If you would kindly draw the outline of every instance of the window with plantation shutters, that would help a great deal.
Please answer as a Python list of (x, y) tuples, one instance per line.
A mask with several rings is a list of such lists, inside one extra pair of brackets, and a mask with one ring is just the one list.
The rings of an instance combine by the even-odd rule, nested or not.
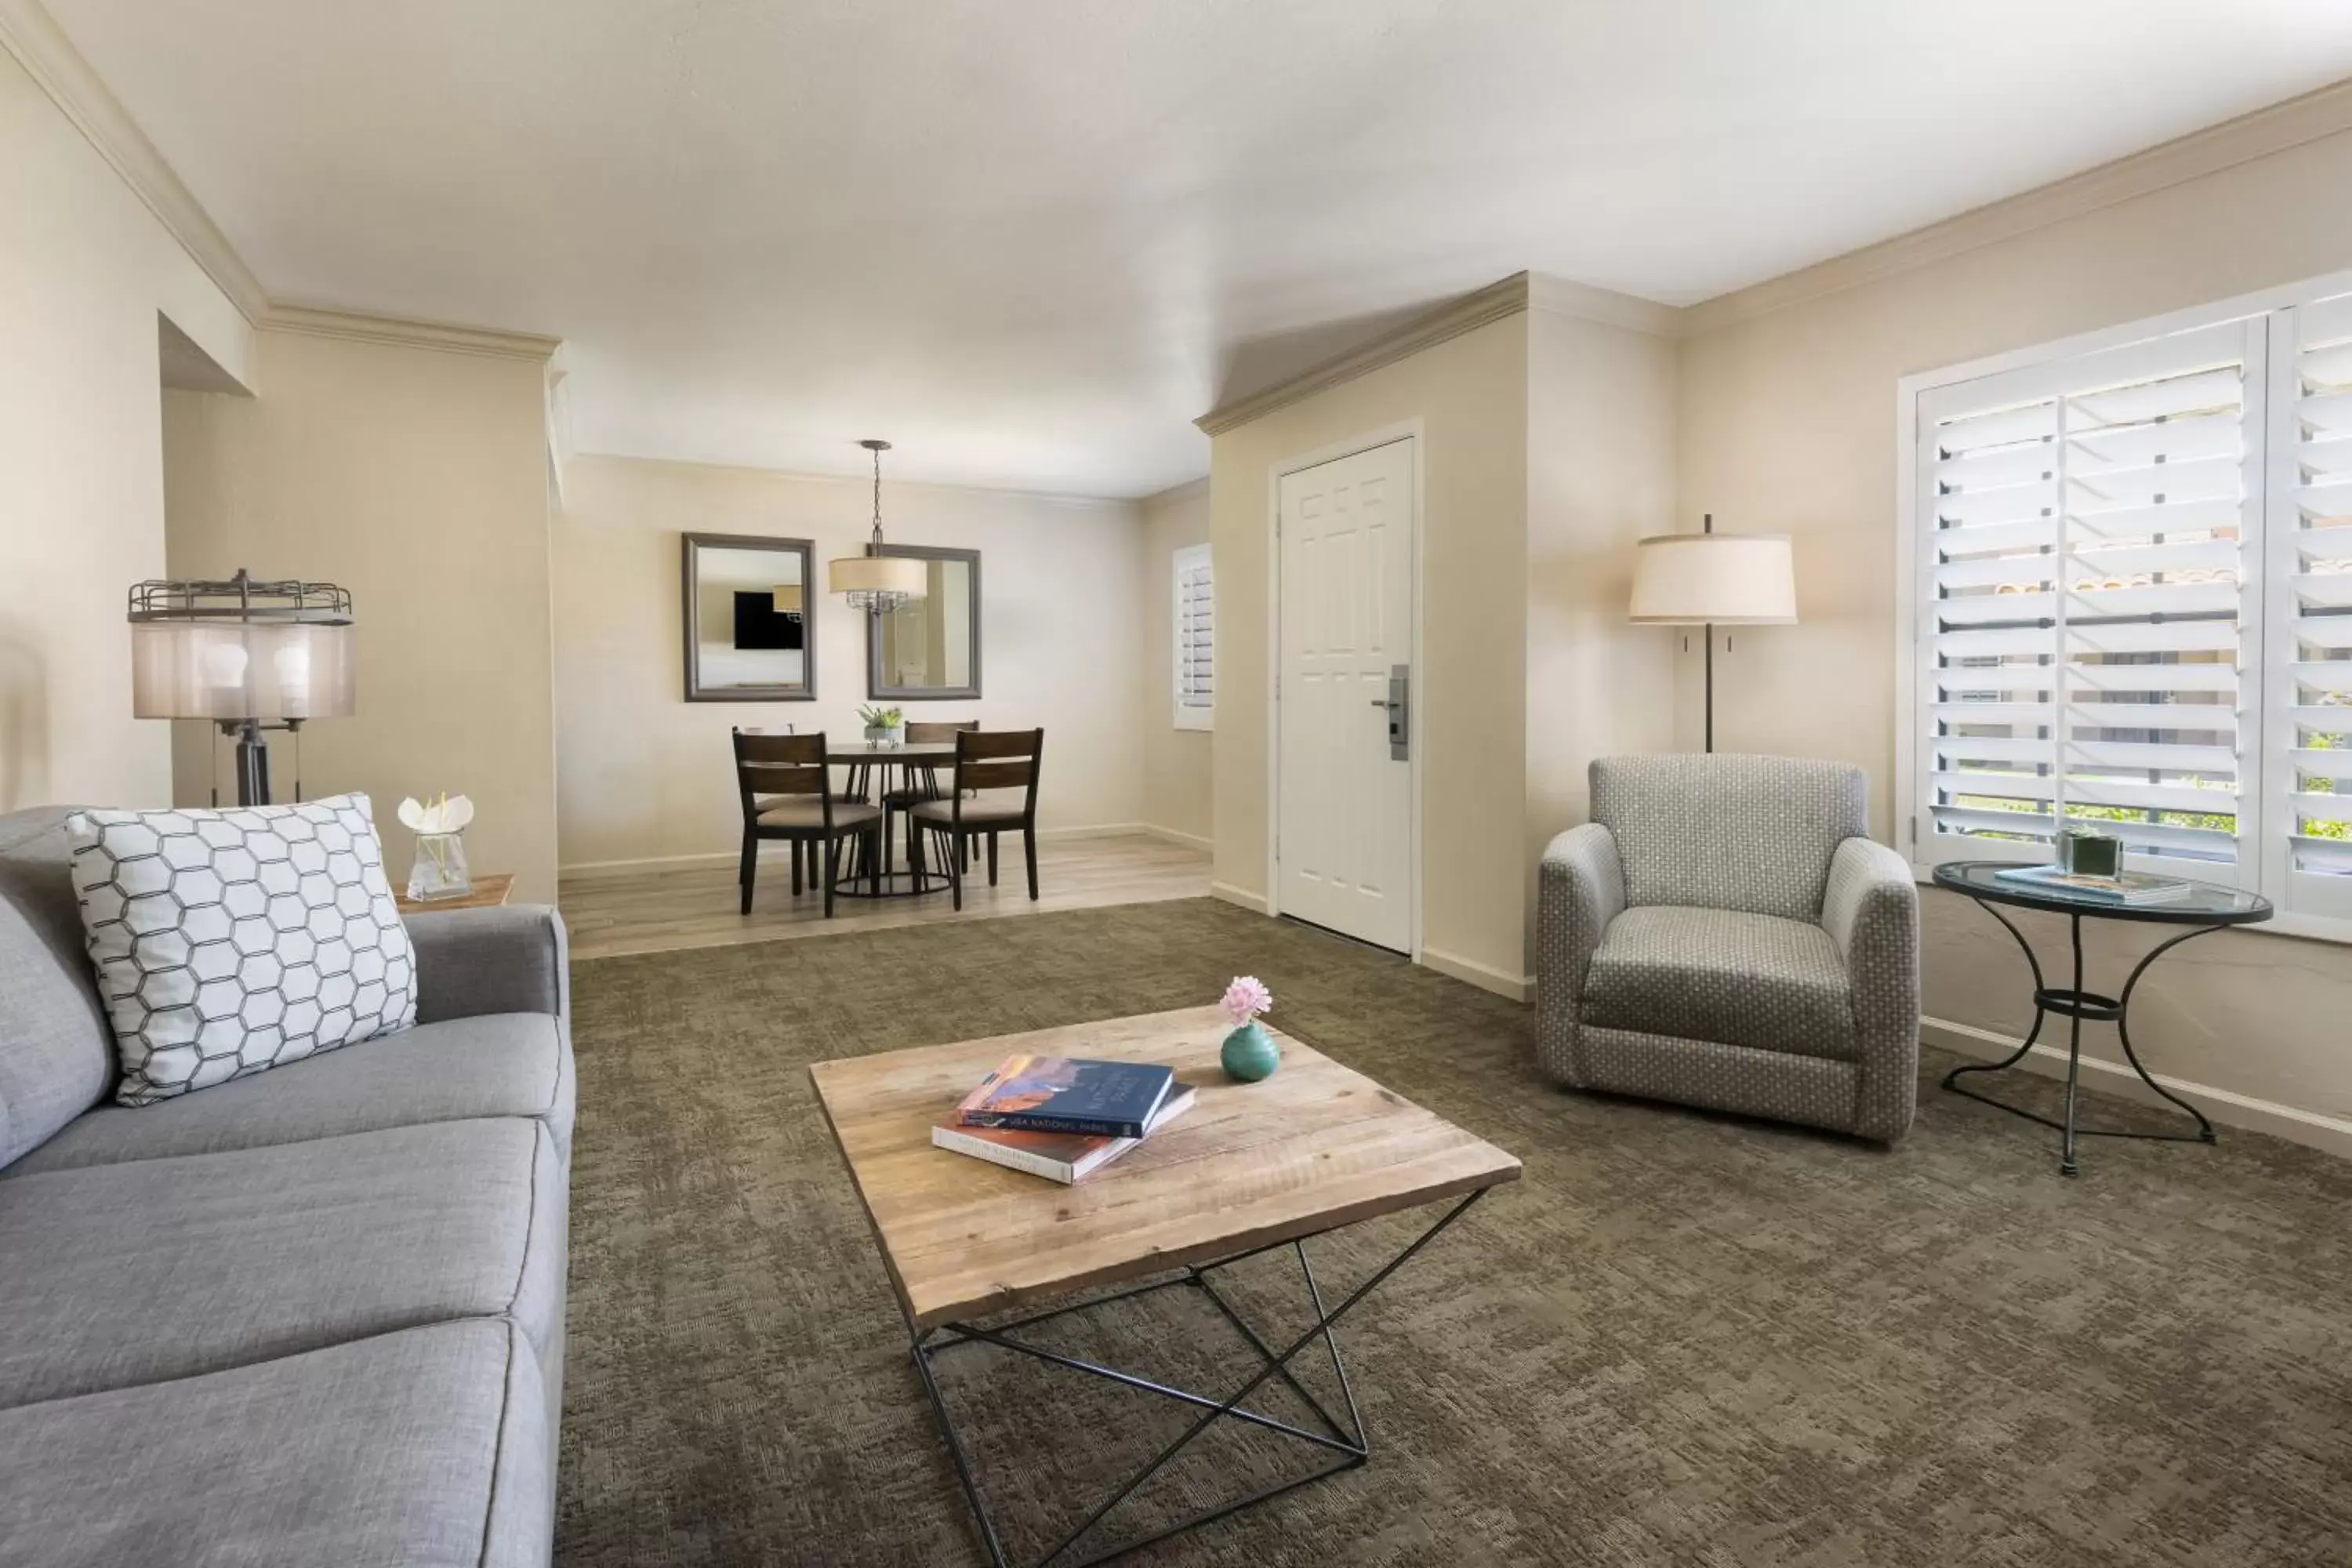
[(1177, 549), (1173, 556), (1174, 721), (1175, 728), (1206, 730), (1213, 728), (1214, 688), (1214, 599), (1211, 547), (1202, 544)]
[(2273, 930), (2352, 942), (2352, 273), (1971, 366), (1906, 379), (1900, 403), (1906, 443), (1902, 786), (1910, 802), (1905, 847), (1917, 868), (1969, 858), (2046, 862), (2057, 834), (2080, 827), (2120, 836), (2133, 867), (2262, 891), (2280, 909)]
[(1926, 812), (1917, 828), (1929, 859), (2005, 853), (2011, 845), (2044, 856), (2055, 833), (2070, 826), (2114, 832), (2139, 857), (2231, 880), (2251, 862), (2261, 606), (2248, 551), (2259, 526), (2261, 343), (2243, 322), (1938, 388), (1920, 402), (1922, 771)]
[(2266, 720), (2277, 741), (2270, 807), (2280, 822), (2268, 870), (2289, 909), (2324, 917), (2352, 920), (2352, 293), (2340, 293), (2277, 311), (2268, 552), (2271, 682)]

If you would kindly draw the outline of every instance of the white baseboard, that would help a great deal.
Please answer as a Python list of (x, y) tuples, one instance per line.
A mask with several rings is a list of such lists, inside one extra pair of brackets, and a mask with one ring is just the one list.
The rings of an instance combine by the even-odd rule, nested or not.
[(1212, 896), (1261, 915), (1268, 913), (1268, 903), (1265, 895), (1220, 881), (1212, 881), (1210, 891)]
[[(2263, 1132), (2352, 1159), (2352, 1121), (2157, 1073), (2156, 1080), (2198, 1105), (2215, 1123)], [(1997, 1060), (2014, 1053), (2021, 1039), (1996, 1031), (1933, 1017), (1921, 1018), (1922, 1039), (1973, 1058)], [(2087, 1081), (2104, 1092), (2116, 1092), (2148, 1105), (2165, 1104), (2138, 1080), (2128, 1066), (2084, 1053), (2081, 1059)], [(2068, 1054), (2064, 1047), (2038, 1042), (2021, 1066), (2042, 1075), (2063, 1079)]]
[(1459, 956), (1424, 946), (1420, 955), (1421, 963), (1440, 973), (1515, 1002), (1526, 1002), (1532, 995), (1535, 982), (1533, 975), (1517, 975)]
[(1152, 824), (1138, 825), (1137, 830), (1155, 837), (1204, 853), (1213, 853), (1213, 839)]

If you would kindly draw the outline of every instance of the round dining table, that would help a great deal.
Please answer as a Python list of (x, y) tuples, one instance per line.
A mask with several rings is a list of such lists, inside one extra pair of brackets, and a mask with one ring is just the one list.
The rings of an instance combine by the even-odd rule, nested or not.
[[(952, 770), (956, 751), (954, 742), (926, 742), (892, 744), (862, 741), (827, 741), (826, 755), (829, 764), (876, 773), (872, 802), (882, 805), (892, 788), (891, 768), (902, 770), (898, 787), (910, 787), (933, 769)], [(856, 898), (911, 897), (949, 889), (950, 880), (944, 868), (929, 868), (920, 873), (894, 866), (896, 852), (891, 816), (886, 806), (881, 847), (881, 868), (861, 868), (855, 873), (844, 872), (835, 883), (836, 896)]]

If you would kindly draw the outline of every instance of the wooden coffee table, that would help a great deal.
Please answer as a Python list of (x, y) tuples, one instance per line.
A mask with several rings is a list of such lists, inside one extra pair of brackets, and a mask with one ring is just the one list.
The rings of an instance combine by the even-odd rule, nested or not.
[[(1518, 1160), (1293, 1039), (1280, 1037), (1284, 1063), (1276, 1077), (1255, 1085), (1230, 1081), (1216, 1062), (1225, 1022), (1212, 1006), (814, 1064), (810, 1076), (867, 1214), (911, 1334), (911, 1354), (975, 1513), (991, 1563), (1011, 1564), (930, 1366), (933, 1356), (961, 1344), (989, 1343), (1192, 1405), (1202, 1413), (1181, 1436), (1129, 1477), (1036, 1563), (1069, 1568), (1107, 1560), (1367, 1460), (1370, 1448), (1332, 1328), (1371, 1290), (1492, 1187), (1519, 1176)], [(1137, 1149), (1072, 1187), (930, 1147), (931, 1124), (1013, 1051), (1143, 1060), (1169, 1065), (1200, 1090), (1196, 1107)], [(1262, 1367), (1229, 1396), (1189, 1392), (1040, 1348), (1014, 1336), (1026, 1325), (1175, 1286), (1201, 1289), (1256, 1352)], [(1279, 1431), (1336, 1454), (1327, 1468), (1266, 1487), (1138, 1538), (1080, 1557), (1077, 1546), (1124, 1500), (1220, 1418)], [(1397, 1256), (1328, 1309), (1303, 1243), (1339, 1226), (1446, 1199), (1443, 1215)], [(1316, 1322), (1284, 1348), (1268, 1344), (1215, 1287), (1215, 1269), (1285, 1246), (1295, 1251)], [(1328, 1353), (1347, 1410), (1344, 1425), (1290, 1373), (1289, 1363), (1318, 1339)], [(1245, 1409), (1244, 1401), (1277, 1377), (1322, 1419), (1321, 1431)]]

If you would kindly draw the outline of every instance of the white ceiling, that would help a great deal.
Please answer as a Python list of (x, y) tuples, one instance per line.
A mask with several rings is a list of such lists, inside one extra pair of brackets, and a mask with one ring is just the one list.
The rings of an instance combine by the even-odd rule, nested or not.
[(1192, 429), (1242, 341), (1431, 300), (1528, 268), (1678, 304), (1742, 287), (2352, 74), (2352, 4), (2340, 0), (244, 0), (230, 5), (47, 0), (57, 17), (278, 299), (563, 336), (579, 448), (819, 471), (856, 471), (860, 436), (890, 437), (893, 476), (1089, 494), (1141, 495), (1204, 472), (1207, 443)]

